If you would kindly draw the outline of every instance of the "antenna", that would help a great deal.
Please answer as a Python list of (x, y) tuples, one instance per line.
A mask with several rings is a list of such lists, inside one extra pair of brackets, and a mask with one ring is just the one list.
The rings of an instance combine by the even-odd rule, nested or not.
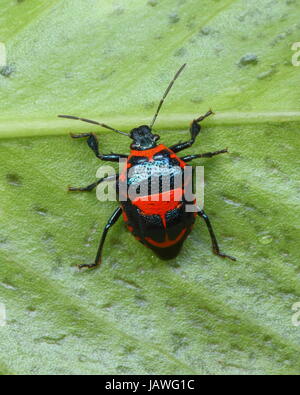
[(168, 94), (176, 80), (179, 76), (183, 70), (186, 66), (186, 62), (185, 64), (183, 64), (177, 72), (167, 88), (159, 104), (156, 112), (150, 125), (150, 129), (152, 129), (153, 126), (159, 113), (162, 106)]
[(103, 123), (99, 123), (99, 122), (83, 118), (75, 117), (76, 116), (62, 115), (58, 115), (58, 117), (63, 118), (69, 119), (78, 120), (89, 123), (101, 126), (105, 128), (113, 131), (126, 136), (129, 137), (130, 137), (130, 135), (126, 133), (113, 128)]

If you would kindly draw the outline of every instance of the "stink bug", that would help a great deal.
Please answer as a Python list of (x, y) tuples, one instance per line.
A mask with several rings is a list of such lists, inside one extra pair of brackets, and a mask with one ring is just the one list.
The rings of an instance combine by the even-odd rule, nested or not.
[[(159, 190), (154, 199), (152, 194), (131, 200), (128, 194), (123, 200), (119, 199), (119, 206), (109, 219), (104, 229), (94, 264), (83, 264), (78, 268), (95, 268), (101, 264), (103, 247), (109, 229), (115, 224), (122, 214), (127, 227), (139, 241), (150, 248), (162, 259), (170, 259), (177, 256), (185, 240), (191, 231), (197, 215), (205, 220), (211, 239), (213, 252), (223, 258), (236, 259), (221, 252), (210, 221), (206, 213), (200, 208), (191, 213), (186, 210), (187, 203), (184, 196), (183, 188), (176, 188), (170, 184), (169, 191), (162, 190), (160, 180), (162, 176), (159, 170), (162, 164), (170, 179), (174, 178), (175, 172), (182, 172), (189, 162), (197, 158), (210, 158), (216, 155), (229, 152), (225, 149), (200, 154), (178, 157), (176, 154), (194, 144), (201, 129), (200, 122), (214, 113), (210, 110), (204, 115), (193, 120), (190, 127), (190, 139), (185, 142), (180, 142), (169, 147), (157, 143), (161, 136), (152, 133), (154, 124), (164, 101), (176, 80), (186, 65), (184, 64), (177, 72), (166, 90), (159, 104), (150, 126), (143, 125), (133, 129), (128, 134), (102, 123), (87, 119), (66, 115), (58, 115), (63, 118), (78, 120), (101, 126), (105, 128), (128, 137), (133, 140), (130, 146), (130, 155), (118, 154), (100, 154), (97, 137), (94, 133), (72, 134), (72, 138), (87, 138), (87, 143), (99, 160), (117, 162), (121, 159), (126, 159), (126, 165), (120, 175), (100, 179), (92, 184), (82, 188), (69, 187), (69, 191), (91, 191), (104, 181), (114, 180), (118, 193), (125, 184), (125, 191), (128, 191), (129, 186), (135, 184), (137, 178), (134, 170), (139, 166), (147, 169), (145, 181), (151, 190), (151, 184), (155, 183), (159, 185)], [(170, 198), (164, 200), (166, 192)], [(126, 178), (130, 168), (131, 174)], [(151, 175), (147, 179), (147, 173)], [(154, 172), (150, 171), (155, 168)]]

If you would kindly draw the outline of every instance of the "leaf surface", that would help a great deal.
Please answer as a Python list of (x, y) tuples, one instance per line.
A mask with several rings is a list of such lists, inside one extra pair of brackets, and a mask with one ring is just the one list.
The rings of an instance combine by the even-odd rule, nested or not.
[[(1, 328), (0, 372), (18, 374), (121, 374), (126, 373), (155, 374), (299, 374), (299, 351), (300, 331), (292, 323), (292, 305), (300, 300), (299, 271), (299, 88), (300, 68), (291, 66), (292, 44), (300, 39), (299, 9), (296, 1), (221, 1), (121, 0), (117, 2), (72, 0), (46, 2), (2, 0), (0, 15), (0, 41), (6, 45), (8, 60), (0, 75), (0, 219), (0, 302), (6, 305), (7, 325)], [(66, 185), (83, 186), (94, 181), (99, 164), (83, 141), (73, 141), (67, 136), (70, 131), (98, 131), (102, 152), (128, 153), (130, 143), (127, 139), (96, 127), (56, 118), (62, 113), (94, 118), (125, 131), (140, 124), (149, 123), (164, 89), (179, 66), (186, 62), (188, 66), (169, 95), (155, 126), (164, 144), (171, 145), (187, 138), (190, 120), (212, 108), (217, 116), (204, 122), (201, 135), (188, 153), (199, 153), (228, 147), (231, 154), (194, 162), (205, 166), (205, 206), (223, 250), (237, 257), (236, 263), (213, 256), (205, 224), (198, 222), (177, 259), (169, 262), (161, 261), (129, 235), (121, 221), (112, 229), (105, 246), (103, 266), (98, 271), (79, 273), (75, 264), (92, 263), (103, 227), (117, 203), (100, 203), (93, 194), (67, 194)]]

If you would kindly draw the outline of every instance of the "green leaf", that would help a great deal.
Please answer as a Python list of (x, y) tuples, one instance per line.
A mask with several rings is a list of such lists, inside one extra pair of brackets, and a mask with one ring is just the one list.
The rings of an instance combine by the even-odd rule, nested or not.
[[(213, 374), (299, 374), (300, 329), (292, 325), (293, 304), (300, 301), (299, 270), (299, 86), (300, 69), (292, 65), (292, 44), (300, 39), (299, 6), (297, 1), (187, 0), (75, 1), (2, 0), (0, 15), (0, 40), (7, 47), (7, 64), (0, 70), (0, 215), (0, 302), (6, 306), (7, 325), (0, 328), (1, 341), (0, 372), (15, 374), (112, 374), (116, 373)], [(102, 229), (117, 203), (100, 203), (93, 194), (67, 194), (67, 184), (82, 186), (94, 181), (99, 164), (84, 142), (70, 140), (69, 131), (99, 131), (102, 152), (128, 152), (130, 143), (127, 139), (96, 127), (56, 118), (57, 114), (70, 114), (98, 119), (124, 131), (150, 121), (165, 88), (177, 69), (186, 61), (188, 65), (167, 99), (155, 127), (167, 145), (188, 138), (188, 127), (193, 118), (213, 108), (217, 116), (204, 122), (202, 133), (188, 153), (197, 153), (229, 147), (230, 155), (194, 162), (204, 164), (206, 177), (205, 204), (223, 251), (238, 257), (236, 263), (212, 255), (207, 228), (198, 222), (177, 259), (167, 262), (161, 261), (128, 234), (121, 221), (114, 226), (105, 246), (103, 267), (94, 272), (78, 272), (76, 264), (93, 262)]]

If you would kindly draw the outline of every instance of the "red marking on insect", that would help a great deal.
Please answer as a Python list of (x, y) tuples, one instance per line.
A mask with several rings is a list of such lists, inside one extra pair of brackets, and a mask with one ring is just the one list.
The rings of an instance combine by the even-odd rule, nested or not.
[(136, 198), (132, 203), (139, 208), (144, 215), (159, 215), (161, 218), (165, 229), (166, 227), (166, 220), (165, 216), (168, 211), (178, 208), (182, 205), (182, 201), (183, 191), (181, 188), (176, 188), (178, 189), (171, 190), (156, 194), (149, 195), (141, 197)]
[(155, 147), (147, 150), (131, 150), (130, 155), (128, 158), (128, 160), (133, 157), (146, 157), (150, 160), (154, 158), (152, 157), (159, 152), (165, 149), (168, 149), (163, 145), (161, 144)]
[(122, 213), (124, 221), (124, 222), (128, 222), (128, 217), (125, 211), (123, 209)]
[(132, 226), (128, 225), (127, 226), (128, 230), (132, 233), (134, 229)]
[(163, 242), (157, 242), (148, 237), (145, 238), (146, 241), (150, 244), (156, 247), (161, 248), (166, 248), (176, 244), (182, 239), (185, 234), (187, 230), (185, 227), (177, 237), (176, 239), (172, 240), (171, 241), (166, 233), (165, 237), (165, 241)]

